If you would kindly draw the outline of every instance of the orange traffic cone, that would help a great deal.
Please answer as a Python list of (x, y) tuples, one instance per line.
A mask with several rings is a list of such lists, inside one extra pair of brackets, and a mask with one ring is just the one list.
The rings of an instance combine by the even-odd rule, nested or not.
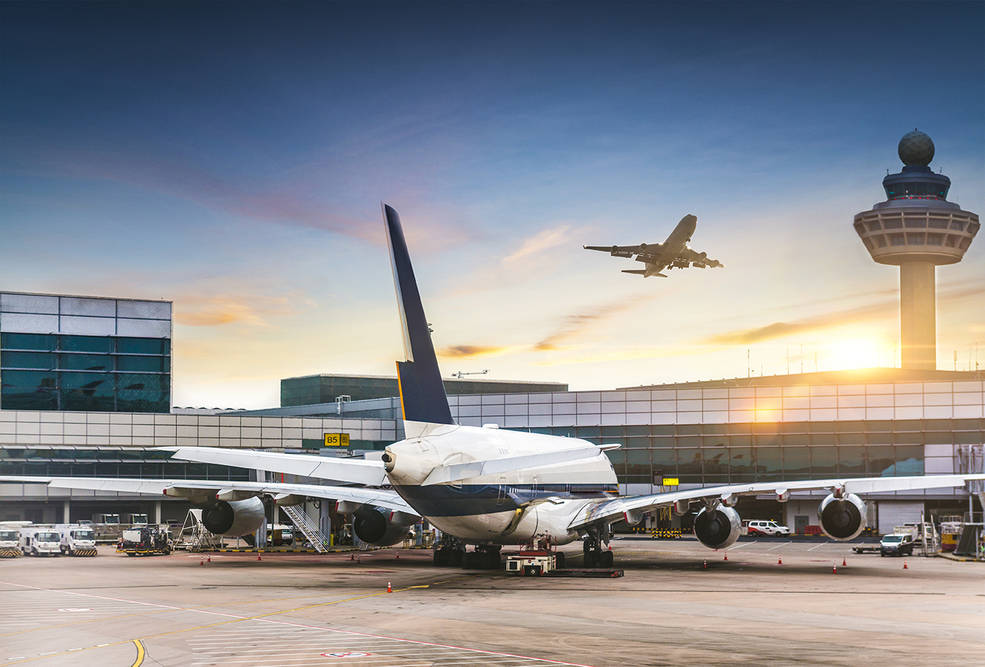
[(723, 561), (728, 561), (728, 559), (727, 552), (725, 552)]
[(843, 557), (843, 560), (842, 567), (847, 567), (847, 562), (845, 557)]
[(708, 560), (704, 560), (703, 565), (703, 569), (707, 569), (708, 566), (707, 561)]
[(778, 561), (777, 563), (778, 565), (782, 565), (782, 555), (778, 557)]
[(259, 552), (257, 555), (257, 561), (261, 561), (262, 559), (261, 555)]
[(904, 560), (903, 570), (904, 568), (904, 570), (908, 569), (907, 561)]
[(832, 573), (835, 574), (837, 574), (837, 566), (835, 565), (833, 565), (832, 569)]
[(204, 560), (200, 560), (200, 566), (204, 566)]
[(387, 588), (387, 593), (392, 593), (392, 589), (391, 582), (388, 581)]
[(210, 563), (211, 563), (211, 556), (210, 556), (207, 558), (207, 562)]

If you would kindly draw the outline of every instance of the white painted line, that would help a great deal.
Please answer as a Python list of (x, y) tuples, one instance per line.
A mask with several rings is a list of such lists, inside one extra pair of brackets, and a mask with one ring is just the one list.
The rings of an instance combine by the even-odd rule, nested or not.
[(818, 548), (822, 546), (825, 546), (825, 543), (820, 543), (815, 546), (808, 549), (807, 551), (809, 552), (813, 551)]
[(758, 543), (758, 540), (752, 540), (754, 541), (740, 543), (736, 546), (729, 547), (726, 551), (733, 551), (743, 547)]
[(784, 543), (778, 544), (768, 549), (768, 551), (773, 551), (773, 550), (787, 545), (792, 543), (792, 540), (791, 540)]

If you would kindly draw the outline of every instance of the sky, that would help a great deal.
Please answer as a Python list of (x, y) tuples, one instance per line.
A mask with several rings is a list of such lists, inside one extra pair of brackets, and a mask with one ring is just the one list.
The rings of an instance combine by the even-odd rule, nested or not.
[[(484, 371), (487, 378), (568, 382), (572, 389), (603, 389), (661, 382), (898, 364), (898, 269), (874, 264), (852, 228), (853, 216), (885, 198), (880, 179), (900, 167), (895, 145), (915, 126), (934, 138), (934, 164), (953, 180), (949, 198), (969, 211), (985, 212), (985, 5), (979, 2), (768, 3), (372, 2), (356, 3), (1, 3), (0, 24), (0, 289), (174, 300), (174, 405), (256, 408), (278, 406), (280, 378), (317, 373), (389, 374), (403, 354), (379, 202), (394, 205), (402, 218), (443, 373)], [(938, 268), (938, 366), (947, 369), (985, 367), (985, 239), (977, 239), (961, 264)], [(667, 279), (623, 275), (635, 262), (582, 250), (583, 245), (659, 243), (688, 212), (699, 218), (691, 246), (723, 262), (725, 268), (674, 270)]]

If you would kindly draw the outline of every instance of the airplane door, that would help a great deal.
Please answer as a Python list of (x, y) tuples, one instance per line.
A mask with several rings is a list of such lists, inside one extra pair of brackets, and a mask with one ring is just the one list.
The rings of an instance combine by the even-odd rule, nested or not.
[(507, 504), (508, 500), (508, 493), (505, 476), (501, 475), (498, 480), (498, 491), (497, 504), (502, 505)]

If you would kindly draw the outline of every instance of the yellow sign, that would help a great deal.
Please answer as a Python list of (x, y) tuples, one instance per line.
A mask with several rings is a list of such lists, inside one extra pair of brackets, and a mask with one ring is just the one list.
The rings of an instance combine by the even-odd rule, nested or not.
[(662, 486), (679, 486), (679, 478), (666, 477), (662, 479)]
[(324, 447), (339, 447), (348, 448), (350, 444), (350, 437), (348, 433), (324, 433)]

